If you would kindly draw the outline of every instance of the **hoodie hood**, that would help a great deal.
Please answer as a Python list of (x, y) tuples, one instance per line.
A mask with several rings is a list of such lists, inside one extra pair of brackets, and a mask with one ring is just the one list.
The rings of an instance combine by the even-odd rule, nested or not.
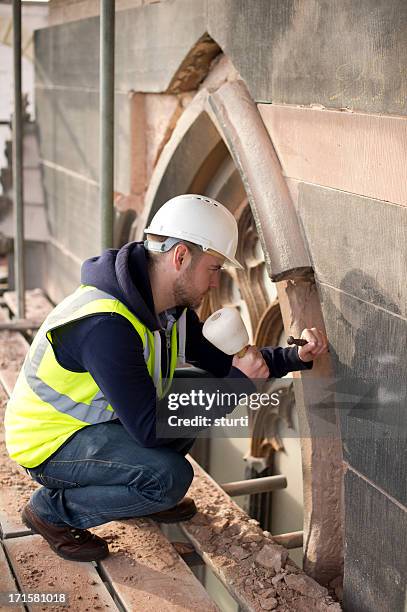
[(99, 256), (88, 259), (83, 263), (81, 270), (81, 284), (93, 286), (112, 295), (125, 305), (136, 317), (152, 331), (160, 329), (161, 325), (155, 313), (153, 297), (149, 278), (146, 252), (142, 242), (132, 242), (125, 245), (120, 249), (108, 249)]

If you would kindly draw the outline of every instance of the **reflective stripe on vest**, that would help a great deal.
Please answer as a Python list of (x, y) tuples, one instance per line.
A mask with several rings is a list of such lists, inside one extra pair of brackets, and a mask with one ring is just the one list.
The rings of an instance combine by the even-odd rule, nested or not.
[(49, 346), (48, 335), (53, 328), (53, 324), (59, 322), (58, 328), (61, 324), (61, 318), (66, 318), (78, 309), (100, 299), (117, 300), (113, 296), (94, 288), (76, 295), (77, 291), (72, 295), (74, 299), (65, 301), (51, 313), (46, 321), (48, 329), (45, 334), (39, 335), (38, 341), (33, 343), (34, 352), (32, 356), (30, 352), (25, 361), (24, 370), (28, 385), (41, 400), (51, 405), (60, 412), (66, 413), (75, 418), (86, 423), (93, 424), (104, 422), (117, 418), (113, 409), (108, 410), (108, 402), (99, 390), (90, 403), (75, 402), (72, 398), (57, 391), (42, 380), (38, 375), (38, 370), (41, 363)]
[[(61, 393), (42, 380), (38, 374), (39, 367), (47, 350), (50, 346), (48, 340), (51, 340), (51, 332), (57, 327), (64, 325), (63, 318), (69, 320), (77, 310), (97, 300), (109, 300), (117, 302), (117, 298), (105, 292), (92, 288), (87, 289), (75, 297), (76, 292), (70, 297), (75, 298), (62, 303), (61, 308), (57, 307), (47, 319), (47, 329), (46, 334), (39, 334), (39, 340), (32, 345), (33, 354), (29, 353), (24, 364), (24, 371), (28, 385), (41, 400), (51, 405), (57, 410), (86, 423), (93, 424), (104, 422), (116, 418), (115, 412), (109, 405), (108, 401), (104, 398), (103, 393), (99, 390), (89, 403), (76, 402), (67, 395)], [(153, 373), (150, 370), (159, 398), (162, 394), (161, 369), (161, 340), (160, 333), (156, 330), (153, 335), (154, 341), (154, 348), (153, 355), (151, 355), (149, 337), (149, 330), (145, 329), (143, 336), (143, 354), (147, 367), (152, 356), (154, 365)], [(181, 343), (185, 346), (185, 332)], [(186, 314), (185, 312), (180, 316), (185, 320)]]
[(185, 352), (186, 350), (186, 308), (177, 322), (179, 343), (178, 348), (178, 359), (177, 366), (180, 367), (184, 366), (186, 362)]

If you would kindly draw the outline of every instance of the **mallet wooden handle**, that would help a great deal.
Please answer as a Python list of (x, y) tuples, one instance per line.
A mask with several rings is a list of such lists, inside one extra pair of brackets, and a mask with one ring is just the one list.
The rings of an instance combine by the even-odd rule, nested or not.
[(307, 340), (299, 338), (294, 338), (293, 336), (289, 336), (287, 339), (287, 344), (289, 345), (305, 346), (308, 342)]

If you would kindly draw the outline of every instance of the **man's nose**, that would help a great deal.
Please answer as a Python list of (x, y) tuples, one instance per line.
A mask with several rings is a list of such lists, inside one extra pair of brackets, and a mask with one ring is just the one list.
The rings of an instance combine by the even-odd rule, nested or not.
[(209, 284), (209, 288), (217, 288), (219, 285), (220, 279), (220, 275), (218, 274), (216, 274), (212, 276), (212, 277)]

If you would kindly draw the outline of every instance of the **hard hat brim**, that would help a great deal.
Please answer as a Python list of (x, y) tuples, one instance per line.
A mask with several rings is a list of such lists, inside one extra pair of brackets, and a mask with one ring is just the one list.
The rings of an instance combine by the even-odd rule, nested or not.
[(225, 263), (230, 265), (235, 268), (240, 270), (244, 270), (244, 268), (237, 260), (233, 258), (225, 257)]
[[(195, 242), (194, 237), (176, 236), (174, 232), (172, 237), (177, 238), (180, 240), (184, 240), (189, 241), (203, 248), (203, 252), (210, 251), (217, 254), (225, 259), (225, 264), (237, 269), (244, 270), (244, 267), (234, 258), (232, 258), (211, 248), (207, 249), (203, 247), (199, 243)], [(162, 232), (158, 231), (150, 227), (145, 228), (143, 233), (147, 234), (149, 233), (157, 235), (167, 236), (169, 234)]]

